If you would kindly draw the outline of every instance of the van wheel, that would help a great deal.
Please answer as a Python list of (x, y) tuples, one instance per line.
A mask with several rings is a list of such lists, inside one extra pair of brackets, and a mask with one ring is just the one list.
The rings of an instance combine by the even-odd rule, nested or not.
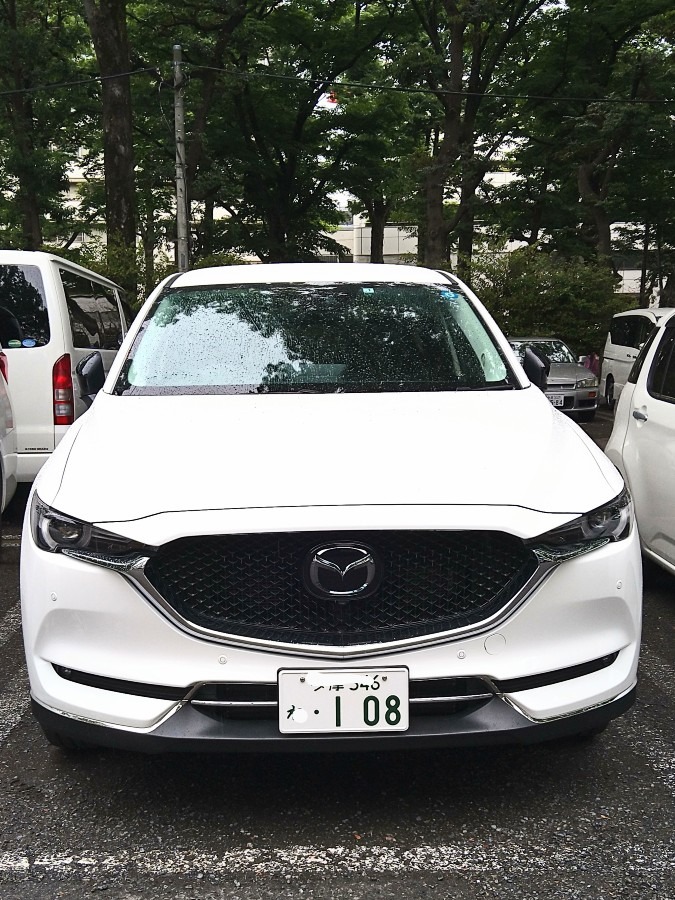
[(614, 410), (615, 405), (614, 390), (614, 381), (610, 376), (606, 381), (605, 392), (605, 401), (607, 406), (609, 410)]

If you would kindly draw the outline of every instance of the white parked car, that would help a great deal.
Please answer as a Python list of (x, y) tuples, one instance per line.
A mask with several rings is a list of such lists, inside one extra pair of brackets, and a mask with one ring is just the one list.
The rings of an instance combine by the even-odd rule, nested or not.
[(8, 386), (8, 360), (0, 344), (0, 540), (2, 528), (2, 514), (15, 493), (16, 487), (16, 434), (13, 409)]
[(138, 316), (105, 382), (97, 352), (79, 366), (83, 395), (96, 396), (92, 408), (71, 427), (33, 485), (22, 543), (21, 580), (23, 625), (34, 712), (52, 744), (69, 747), (100, 745), (148, 751), (362, 749), (529, 742), (598, 731), (632, 704), (636, 684), (641, 618), (641, 557), (630, 501), (619, 472), (577, 426), (553, 408), (541, 391), (543, 365), (530, 350), (522, 366), (484, 308), (468, 288), (451, 275), (422, 268), (383, 265), (281, 264), (203, 269), (169, 278), (153, 293)]
[(655, 326), (659, 325), (672, 310), (668, 308), (638, 308), (617, 313), (612, 317), (603, 352), (600, 380), (601, 392), (607, 406), (612, 410), (619, 397), (633, 365), (641, 349)]
[(630, 374), (617, 404), (613, 429), (605, 452), (622, 472), (633, 496), (644, 554), (675, 575), (675, 473), (673, 467), (675, 454), (675, 309), (664, 316), (643, 348)]

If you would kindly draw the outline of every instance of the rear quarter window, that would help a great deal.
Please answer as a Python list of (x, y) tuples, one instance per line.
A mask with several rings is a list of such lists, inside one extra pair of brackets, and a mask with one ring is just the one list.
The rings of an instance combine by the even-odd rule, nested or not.
[(75, 348), (117, 350), (123, 333), (126, 329), (123, 325), (115, 291), (110, 287), (85, 276), (62, 269), (60, 273), (66, 299), (73, 342)]
[(40, 269), (32, 265), (4, 264), (0, 266), (0, 344), (7, 349), (28, 348), (48, 344), (50, 337), (49, 323), (45, 288)]

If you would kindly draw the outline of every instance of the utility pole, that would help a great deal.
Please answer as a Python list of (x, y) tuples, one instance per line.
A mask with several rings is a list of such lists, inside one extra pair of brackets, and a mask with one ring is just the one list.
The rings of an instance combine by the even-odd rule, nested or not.
[(182, 56), (182, 46), (176, 43), (173, 48), (174, 92), (175, 136), (176, 158), (176, 261), (179, 272), (187, 271), (189, 267), (188, 213), (187, 206), (186, 171), (183, 77), (181, 70)]

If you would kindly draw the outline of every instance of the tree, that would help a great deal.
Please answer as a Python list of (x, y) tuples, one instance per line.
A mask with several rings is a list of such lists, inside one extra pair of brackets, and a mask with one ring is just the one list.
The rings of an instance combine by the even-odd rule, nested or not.
[(384, 262), (384, 236), (386, 223), (404, 208), (417, 191), (419, 161), (424, 152), (423, 135), (419, 114), (414, 113), (414, 100), (410, 95), (397, 91), (390, 67), (385, 65), (378, 59), (372, 66), (358, 68), (358, 80), (378, 86), (372, 90), (337, 86), (336, 93), (338, 126), (347, 137), (345, 155), (337, 176), (338, 185), (356, 199), (349, 206), (354, 213), (366, 212), (371, 228), (370, 261), (376, 263)]
[(326, 235), (327, 227), (338, 223), (340, 216), (330, 192), (341, 184), (341, 172), (348, 154), (351, 135), (345, 132), (340, 115), (321, 107), (320, 102), (344, 74), (375, 55), (378, 43), (390, 21), (391, 9), (385, 1), (354, 5), (344, 0), (327, 5), (319, 0), (302, 0), (291, 5), (281, 5), (256, 25), (255, 34), (244, 30), (239, 36), (253, 39), (238, 44), (231, 74), (223, 78), (224, 101), (210, 124), (209, 147), (213, 161), (209, 170), (203, 169), (197, 180), (207, 179), (218, 202), (230, 214), (223, 226), (231, 249), (253, 253), (265, 261), (312, 259), (321, 248), (339, 256), (345, 250)]
[(637, 6), (631, 2), (602, 2), (591, 4), (575, 2), (549, 10), (537, 20), (533, 54), (522, 87), (525, 98), (519, 104), (519, 117), (508, 161), (516, 180), (499, 190), (492, 191), (487, 217), (508, 238), (553, 249), (568, 256), (597, 257), (615, 271), (615, 223), (631, 220), (624, 198), (644, 165), (628, 155), (636, 141), (643, 146), (652, 129), (651, 122), (666, 110), (659, 104), (672, 93), (672, 61), (670, 81), (657, 74), (663, 67), (668, 53), (661, 37), (646, 37), (664, 3), (654, 0)]
[(131, 67), (127, 28), (127, 0), (82, 0), (101, 76), (102, 120), (105, 190), (105, 212), (109, 268), (123, 286), (135, 294), (136, 286), (136, 237), (133, 120), (129, 73)]
[(72, 210), (63, 201), (68, 187), (66, 173), (69, 161), (75, 158), (84, 126), (89, 116), (89, 107), (85, 88), (74, 85), (67, 91), (50, 85), (77, 81), (82, 75), (77, 63), (83, 55), (85, 32), (75, 10), (75, 1), (64, 0), (46, 7), (35, 0), (5, 0), (0, 6), (0, 28), (4, 36), (0, 46), (0, 89), (3, 95), (0, 101), (0, 177), (2, 184), (0, 195), (0, 231), (4, 245), (30, 250), (40, 249), (44, 242), (66, 238), (72, 223)]
[[(447, 264), (449, 235), (471, 211), (473, 197), (487, 170), (486, 163), (507, 134), (495, 135), (494, 123), (490, 128), (494, 139), (486, 141), (481, 153), (477, 154), (479, 115), (490, 88), (500, 75), (500, 67), (507, 65), (514, 72), (511, 55), (517, 39), (546, 2), (542, 0), (497, 0), (490, 3), (478, 3), (471, 0), (411, 0), (411, 7), (421, 27), (423, 36), (405, 55), (413, 73), (433, 94), (440, 108), (424, 180), (425, 209), (421, 260), (432, 268)], [(459, 185), (460, 201), (451, 220), (445, 215), (448, 179), (454, 173)], [(469, 227), (465, 245), (467, 251), (472, 245), (473, 229)]]
[(603, 346), (610, 319), (614, 313), (625, 307), (625, 298), (614, 293), (616, 280), (602, 263), (565, 259), (531, 246), (512, 252), (482, 257), (475, 271), (475, 283), (482, 299), (504, 332), (512, 336), (549, 336), (561, 338), (579, 354), (599, 351)]

